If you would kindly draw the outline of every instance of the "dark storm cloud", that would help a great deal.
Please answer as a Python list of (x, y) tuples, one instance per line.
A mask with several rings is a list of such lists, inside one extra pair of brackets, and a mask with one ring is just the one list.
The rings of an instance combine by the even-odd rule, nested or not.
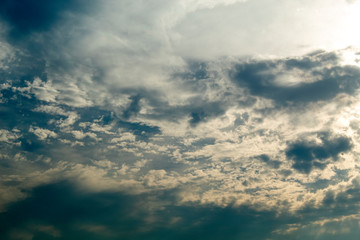
[(293, 161), (293, 168), (300, 172), (305, 173), (309, 173), (315, 168), (323, 169), (330, 163), (337, 160), (340, 153), (348, 152), (353, 146), (350, 138), (343, 136), (333, 136), (329, 133), (317, 133), (318, 136), (322, 143), (316, 143), (312, 141), (300, 140), (293, 143), (289, 144), (286, 150), (286, 155), (288, 159)]
[(283, 224), (285, 219), (280, 219), (275, 216), (275, 212), (269, 211), (256, 211), (245, 207), (233, 208), (229, 207), (223, 208), (208, 206), (167, 206), (163, 208), (151, 207), (151, 203), (155, 206), (163, 201), (172, 201), (171, 193), (159, 193), (155, 196), (151, 195), (131, 196), (118, 193), (90, 193), (80, 192), (68, 182), (61, 182), (35, 188), (31, 193), (31, 197), (10, 206), (7, 212), (0, 213), (0, 237), (5, 240), (10, 239), (15, 230), (33, 235), (35, 239), (55, 239), (51, 232), (41, 231), (41, 228), (35, 226), (50, 226), (57, 231), (56, 239), (161, 239), (240, 239), (265, 239), (279, 224)]
[[(166, 191), (137, 195), (130, 195), (114, 192), (88, 193), (80, 191), (69, 182), (65, 181), (37, 187), (31, 191), (30, 197), (10, 205), (7, 211), (0, 213), (0, 238), (6, 240), (14, 239), (15, 233), (21, 233), (33, 236), (33, 239), (103, 239), (155, 239), (160, 240), (175, 239), (225, 239), (229, 240), (242, 239), (256, 240), (265, 239), (304, 239), (300, 237), (312, 238), (314, 233), (302, 230), (302, 226), (309, 226), (315, 221), (337, 218), (353, 214), (354, 206), (359, 200), (359, 181), (354, 180), (353, 185), (338, 193), (328, 191), (321, 205), (314, 206), (310, 203), (304, 208), (291, 215), (284, 212), (280, 214), (271, 210), (265, 210), (257, 211), (246, 206), (221, 208), (213, 206), (186, 205), (181, 206), (167, 203), (174, 201), (173, 191)], [(335, 239), (345, 235), (353, 239), (351, 233), (339, 231), (330, 235), (324, 234), (320, 239), (326, 239), (325, 236)], [(292, 225), (300, 227), (294, 231), (286, 231)], [(278, 229), (284, 229), (286, 234), (278, 234)], [(356, 229), (356, 226), (347, 226)]]
[(77, 12), (85, 10), (90, 4), (82, 0), (54, 0), (50, 1), (44, 0), (39, 0), (35, 1), (29, 0), (0, 0), (0, 16), (9, 26), (11, 39), (14, 40), (24, 37), (33, 32), (41, 32), (49, 30), (60, 18), (62, 13), (66, 11), (72, 11)]
[[(103, 233), (92, 234), (79, 230), (81, 225), (104, 224), (109, 225), (112, 223), (117, 223), (117, 228), (119, 232), (123, 231), (127, 232), (132, 230), (138, 224), (136, 220), (129, 218), (129, 211), (135, 207), (129, 199), (119, 196), (104, 193), (100, 194), (88, 195), (79, 193), (67, 183), (64, 182), (35, 188), (31, 197), (24, 201), (15, 204), (5, 213), (1, 214), (1, 222), (5, 223), (1, 225), (0, 230), (3, 239), (11, 239), (11, 230), (23, 229), (28, 232), (29, 226), (36, 224), (54, 225), (61, 230), (61, 239), (77, 239), (80, 237), (84, 237), (88, 239), (95, 239), (102, 237)], [(52, 236), (44, 236), (40, 233), (34, 231), (35, 238), (47, 237), (52, 240)], [(121, 219), (116, 219), (118, 215)]]
[[(247, 89), (251, 95), (258, 96), (274, 100), (278, 104), (282, 105), (306, 103), (320, 101), (325, 101), (333, 99), (338, 93), (354, 94), (360, 86), (360, 68), (353, 66), (339, 66), (338, 61), (338, 57), (333, 53), (316, 52), (301, 58), (292, 58), (281, 60), (275, 60), (255, 61), (247, 63), (238, 64), (230, 74), (233, 81), (240, 87)], [(309, 74), (316, 81), (305, 82), (295, 85), (279, 85), (275, 80), (282, 74), (287, 74), (291, 75), (294, 70), (302, 72), (302, 74)], [(298, 76), (295, 75), (296, 78), (305, 78), (302, 75)]]

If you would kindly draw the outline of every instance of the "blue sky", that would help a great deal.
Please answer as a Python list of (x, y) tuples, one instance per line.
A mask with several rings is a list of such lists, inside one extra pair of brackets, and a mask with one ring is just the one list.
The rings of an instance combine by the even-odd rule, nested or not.
[(103, 1), (65, 0), (2, 0), (0, 6), (0, 193), (0, 238), (12, 240), (67, 239), (270, 239), (358, 239), (360, 219), (360, 181), (359, 168), (360, 106), (359, 101), (360, 77), (359, 20), (360, 2), (340, 0), (276, 0), (147, 0), (109, 0)]

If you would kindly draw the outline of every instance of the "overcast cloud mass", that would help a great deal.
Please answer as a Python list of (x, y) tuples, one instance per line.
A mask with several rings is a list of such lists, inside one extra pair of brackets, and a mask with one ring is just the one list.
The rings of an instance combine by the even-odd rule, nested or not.
[(5, 240), (76, 239), (154, 239), (158, 240), (177, 239), (280, 240), (284, 239), (357, 240), (360, 233), (360, 54), (359, 43), (360, 2), (355, 0), (94, 0), (0, 0), (0, 238)]

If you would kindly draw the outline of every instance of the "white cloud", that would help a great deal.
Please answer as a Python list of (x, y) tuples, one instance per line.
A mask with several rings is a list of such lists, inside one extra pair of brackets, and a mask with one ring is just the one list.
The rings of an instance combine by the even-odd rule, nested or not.
[(89, 132), (85, 132), (85, 133), (82, 131), (76, 130), (75, 130), (71, 131), (71, 132), (76, 139), (83, 139), (88, 136), (88, 137), (92, 138), (96, 140), (97, 139), (97, 135), (95, 133)]
[(143, 179), (145, 186), (156, 189), (170, 189), (174, 188), (180, 184), (182, 179), (182, 178), (178, 176), (178, 174), (174, 172), (170, 173), (162, 169), (160, 170), (151, 170), (145, 175)]
[(117, 143), (127, 141), (131, 142), (135, 142), (136, 136), (129, 132), (123, 132), (125, 133), (120, 133), (120, 137), (113, 138), (111, 141), (113, 143)]
[(21, 134), (17, 133), (19, 132), (14, 130), (13, 131), (9, 131), (4, 129), (0, 129), (0, 141), (5, 142), (11, 144), (15, 143), (15, 139), (16, 141), (20, 136), (21, 138)]
[(178, 37), (173, 38), (176, 53), (185, 56), (198, 58), (231, 55), (266, 55), (289, 56), (302, 54), (318, 48), (333, 49), (344, 48), (359, 42), (359, 35), (353, 30), (358, 6), (349, 5), (344, 2), (335, 0), (330, 2), (322, 0), (310, 1), (264, 1), (254, 0), (241, 4), (236, 4), (226, 7), (201, 10), (190, 14), (175, 26), (175, 31)]
[(50, 130), (37, 127), (30, 126), (29, 132), (34, 133), (40, 140), (44, 140), (50, 138), (57, 138), (57, 134), (54, 132)]

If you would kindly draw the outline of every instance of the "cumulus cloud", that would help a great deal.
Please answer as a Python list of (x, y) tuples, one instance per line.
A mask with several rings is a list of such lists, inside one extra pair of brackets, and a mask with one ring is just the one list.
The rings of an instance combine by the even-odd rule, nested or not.
[(58, 135), (54, 132), (50, 130), (46, 129), (38, 128), (39, 127), (32, 128), (34, 127), (30, 126), (29, 132), (31, 132), (35, 134), (40, 140), (44, 140), (51, 137), (54, 138), (58, 137), (56, 136)]
[(14, 143), (14, 141), (18, 139), (20, 137), (19, 133), (20, 132), (15, 129), (13, 130), (15, 131), (10, 131), (2, 129), (0, 129), (0, 141), (8, 143)]

